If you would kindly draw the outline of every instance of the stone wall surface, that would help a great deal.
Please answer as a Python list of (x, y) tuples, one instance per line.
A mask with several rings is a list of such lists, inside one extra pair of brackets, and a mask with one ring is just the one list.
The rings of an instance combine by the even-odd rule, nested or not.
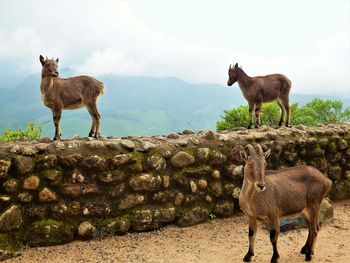
[(13, 250), (24, 244), (32, 246), (52, 245), (68, 242), (77, 238), (86, 239), (103, 234), (122, 234), (128, 231), (142, 231), (156, 229), (168, 223), (174, 223), (180, 226), (190, 226), (204, 221), (211, 217), (226, 217), (234, 215), (239, 210), (238, 199), (243, 178), (243, 161), (239, 158), (238, 145), (254, 144), (259, 143), (265, 150), (269, 148), (272, 152), (268, 162), (268, 170), (304, 164), (315, 166), (330, 178), (334, 183), (329, 195), (332, 200), (350, 198), (350, 124), (344, 124), (314, 127), (296, 126), (292, 128), (283, 128), (277, 129), (266, 127), (253, 130), (241, 129), (217, 133), (211, 131), (174, 133), (165, 136), (112, 138), (99, 140), (85, 138), (52, 142), (45, 138), (39, 141), (0, 143), (0, 249)]

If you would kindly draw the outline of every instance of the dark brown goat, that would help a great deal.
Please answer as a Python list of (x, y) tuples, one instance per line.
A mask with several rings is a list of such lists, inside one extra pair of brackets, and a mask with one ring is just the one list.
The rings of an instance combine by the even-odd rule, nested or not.
[(77, 109), (85, 106), (88, 110), (92, 118), (92, 126), (88, 137), (94, 136), (97, 139), (100, 135), (100, 114), (97, 108), (97, 101), (99, 96), (103, 94), (104, 87), (103, 83), (89, 76), (81, 76), (64, 79), (58, 77), (58, 59), (45, 59), (41, 54), (39, 58), (42, 65), (42, 75), (40, 87), (42, 95), (42, 99), (45, 105), (52, 110), (55, 127), (55, 133), (54, 140), (59, 140), (61, 136), (60, 123), (61, 115), (63, 109)]
[(315, 168), (310, 166), (303, 165), (274, 171), (265, 171), (266, 163), (265, 159), (269, 156), (270, 150), (264, 153), (260, 145), (257, 145), (256, 151), (252, 145), (247, 145), (249, 152), (249, 156), (243, 149), (239, 152), (246, 161), (244, 169), (244, 178), (239, 200), (240, 207), (249, 219), (249, 249), (242, 261), (249, 262), (254, 254), (254, 242), (257, 230), (257, 220), (262, 221), (268, 224), (270, 228), (270, 238), (273, 248), (273, 254), (270, 262), (277, 262), (279, 257), (277, 246), (277, 241), (280, 228), (280, 218), (301, 214), (304, 218), (308, 225), (309, 231), (307, 240), (300, 253), (305, 254), (305, 260), (310, 261), (314, 252), (315, 241), (319, 230), (319, 213), (321, 202), (332, 185), (332, 181)]
[(226, 85), (231, 86), (237, 81), (242, 92), (249, 105), (249, 116), (250, 122), (248, 128), (249, 130), (252, 126), (253, 122), (253, 111), (255, 111), (256, 121), (255, 127), (260, 127), (260, 114), (262, 106), (262, 103), (276, 101), (281, 109), (281, 117), (278, 125), (282, 126), (286, 112), (286, 125), (288, 128), (290, 121), (289, 93), (291, 88), (291, 81), (285, 76), (281, 74), (275, 74), (263, 76), (249, 77), (237, 64), (232, 69), (231, 64), (228, 71), (229, 79)]

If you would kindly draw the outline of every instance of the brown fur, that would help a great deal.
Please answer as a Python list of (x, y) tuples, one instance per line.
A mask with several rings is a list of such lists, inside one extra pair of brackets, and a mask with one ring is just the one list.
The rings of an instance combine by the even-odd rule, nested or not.
[(309, 234), (306, 243), (300, 252), (306, 255), (306, 260), (311, 260), (311, 256), (314, 252), (314, 245), (319, 229), (319, 224), (318, 219), (321, 202), (332, 185), (332, 181), (314, 167), (302, 165), (275, 171), (265, 171), (266, 162), (265, 159), (270, 152), (263, 153), (260, 145), (257, 145), (257, 151), (250, 145), (247, 146), (250, 153), (249, 158), (243, 149), (240, 154), (246, 159), (246, 164), (244, 168), (244, 179), (242, 188), (239, 199), (240, 206), (244, 213), (248, 216), (250, 233), (249, 238), (249, 250), (243, 261), (249, 261), (254, 254), (254, 241), (257, 229), (257, 220), (265, 222), (270, 225), (270, 236), (273, 247), (273, 254), (271, 262), (277, 262), (279, 255), (277, 249), (277, 241), (279, 230), (279, 221), (281, 217), (286, 217), (301, 214), (308, 224), (309, 230)]
[(62, 109), (77, 109), (85, 106), (88, 110), (92, 118), (92, 127), (89, 136), (93, 136), (97, 139), (100, 135), (100, 114), (97, 108), (97, 101), (99, 96), (103, 94), (104, 87), (103, 83), (89, 76), (81, 76), (64, 79), (58, 77), (58, 59), (45, 59), (40, 55), (40, 61), (42, 65), (42, 75), (40, 87), (42, 95), (42, 99), (45, 105), (52, 110), (55, 127), (55, 135), (54, 140), (59, 140), (61, 136), (60, 126), (59, 124), (61, 117)]
[(229, 77), (227, 84), (231, 86), (237, 81), (242, 92), (249, 105), (249, 114), (250, 122), (248, 128), (251, 128), (253, 121), (253, 111), (255, 111), (256, 121), (255, 127), (260, 127), (260, 114), (262, 106), (262, 103), (276, 101), (281, 109), (281, 115), (279, 123), (280, 127), (283, 123), (285, 113), (287, 114), (286, 125), (288, 128), (290, 120), (290, 116), (289, 95), (291, 87), (291, 81), (285, 76), (281, 74), (275, 74), (263, 76), (250, 77), (236, 64), (232, 69), (231, 64), (228, 71)]

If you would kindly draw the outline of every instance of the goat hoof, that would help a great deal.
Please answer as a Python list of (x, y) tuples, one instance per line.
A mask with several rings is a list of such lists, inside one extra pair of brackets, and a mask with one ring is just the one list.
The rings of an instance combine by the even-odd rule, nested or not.
[(311, 261), (312, 257), (310, 254), (306, 254), (305, 259), (305, 261)]
[(56, 135), (53, 139), (55, 141), (56, 140), (60, 140), (60, 135)]
[(300, 252), (302, 254), (307, 254), (308, 252), (308, 248), (309, 247), (306, 246), (302, 247), (302, 248)]
[(249, 252), (244, 256), (243, 261), (246, 262), (251, 262), (251, 257), (254, 256), (254, 253), (251, 253)]
[(88, 137), (93, 137), (94, 136), (94, 132), (92, 131), (90, 131)]
[(251, 129), (252, 127), (251, 123), (250, 125), (248, 125), (247, 129)]

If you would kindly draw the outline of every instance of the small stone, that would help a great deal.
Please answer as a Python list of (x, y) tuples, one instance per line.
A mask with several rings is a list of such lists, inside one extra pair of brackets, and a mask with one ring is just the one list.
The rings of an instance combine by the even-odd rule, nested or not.
[(15, 163), (16, 171), (21, 175), (31, 172), (33, 169), (33, 162), (31, 158), (30, 157), (18, 156), (17, 156), (14, 162)]
[(38, 188), (40, 181), (39, 177), (34, 175), (29, 177), (28, 177), (24, 180), (23, 185), (23, 189), (30, 190), (34, 190)]
[(146, 152), (151, 150), (155, 148), (156, 147), (154, 143), (147, 141), (142, 141), (141, 146), (141, 151)]
[(197, 158), (202, 162), (204, 162), (208, 160), (210, 151), (208, 148), (198, 148), (197, 154)]
[(201, 179), (198, 181), (198, 185), (200, 189), (206, 189), (208, 184), (206, 180), (205, 179)]
[(64, 150), (65, 148), (65, 144), (63, 142), (59, 141), (55, 141), (51, 144), (58, 150)]
[(175, 202), (174, 200), (175, 205), (180, 206), (184, 199), (184, 194), (180, 192), (175, 196)]
[(71, 175), (72, 181), (73, 183), (77, 183), (77, 182), (81, 183), (85, 182), (85, 178), (82, 174), (78, 169), (74, 169)]
[(145, 201), (145, 197), (143, 195), (139, 194), (130, 194), (123, 198), (118, 206), (118, 209), (121, 210), (129, 209), (143, 203)]
[(160, 189), (160, 187), (162, 183), (162, 181), (159, 175), (156, 176), (148, 173), (143, 173), (143, 174), (136, 176), (132, 177), (130, 181), (130, 185), (133, 190), (138, 191), (151, 191)]
[(119, 197), (126, 191), (126, 187), (125, 183), (119, 183), (113, 186), (113, 187), (109, 189), (108, 194), (109, 197), (114, 198)]
[(4, 195), (0, 195), (0, 201), (3, 202), (7, 202), (11, 200), (11, 197)]
[(47, 188), (45, 188), (39, 192), (39, 201), (43, 203), (55, 201), (57, 198), (56, 193), (52, 191)]
[(166, 190), (169, 186), (170, 184), (170, 177), (168, 175), (164, 175), (166, 176), (163, 176), (163, 186)]
[(81, 223), (78, 228), (78, 234), (83, 240), (92, 239), (93, 236), (96, 229), (90, 222), (86, 221), (85, 221)]
[(162, 170), (166, 168), (166, 162), (164, 158), (160, 156), (152, 155), (154, 156), (148, 157), (147, 162), (150, 167), (157, 171)]
[(10, 168), (11, 164), (11, 161), (4, 160), (0, 160), (0, 179), (6, 177)]
[(117, 170), (115, 170), (113, 171), (102, 174), (101, 174), (97, 177), (101, 180), (99, 181), (106, 183), (121, 182), (125, 180), (127, 176), (123, 171)]
[(234, 211), (234, 207), (233, 202), (227, 201), (223, 201), (214, 205), (213, 212), (216, 215), (222, 217), (227, 217), (232, 216)]
[(93, 141), (87, 142), (85, 145), (91, 150), (93, 150), (100, 149), (104, 147), (104, 143), (101, 141), (95, 140)]
[(62, 187), (61, 191), (63, 194), (72, 198), (76, 198), (83, 195), (91, 194), (95, 194), (99, 193), (99, 188), (94, 184), (66, 184)]
[(52, 184), (57, 185), (59, 184), (62, 178), (62, 174), (61, 171), (53, 169), (54, 170), (44, 170), (42, 174), (44, 177), (50, 180)]
[(188, 168), (183, 171), (183, 173), (189, 176), (194, 176), (199, 177), (207, 175), (212, 171), (212, 168), (210, 166), (202, 165), (204, 166), (194, 167)]
[(205, 139), (210, 140), (214, 140), (215, 138), (215, 133), (211, 130), (209, 130), (205, 132), (204, 137)]
[(215, 169), (212, 173), (212, 176), (214, 179), (218, 179), (216, 180), (220, 179), (221, 175), (220, 176), (220, 171), (216, 170)]
[(179, 139), (176, 141), (177, 145), (184, 147), (182, 146), (187, 146), (188, 144), (188, 140), (186, 139)]
[(17, 180), (12, 178), (12, 179), (7, 180), (3, 185), (6, 191), (9, 192), (13, 192), (17, 190), (18, 186), (18, 182)]
[(85, 158), (83, 162), (84, 166), (88, 168), (88, 169), (92, 169), (96, 171), (102, 171), (105, 169), (106, 165), (106, 161), (105, 159), (100, 157), (96, 155), (92, 156)]
[(214, 196), (218, 197), (222, 195), (223, 191), (223, 189), (222, 185), (220, 181), (216, 181), (215, 183), (214, 181), (212, 188)]
[(177, 133), (176, 132), (172, 133), (171, 133), (167, 135), (167, 138), (172, 139), (177, 139), (181, 136)]
[(121, 140), (121, 145), (125, 148), (131, 151), (134, 150), (135, 146), (135, 143), (132, 141), (127, 139), (125, 140)]
[(195, 132), (190, 130), (185, 130), (181, 133), (186, 134), (195, 134)]
[(339, 180), (341, 175), (342, 169), (338, 166), (333, 166), (329, 168), (328, 175), (330, 179), (335, 180)]
[(83, 210), (83, 215), (89, 215), (89, 210), (86, 206)]
[(171, 158), (171, 164), (176, 167), (181, 167), (179, 168), (186, 166), (195, 162), (195, 158), (191, 155), (183, 151), (181, 151), (176, 154), (176, 155)]
[(33, 196), (28, 192), (24, 192), (19, 194), (18, 193), (18, 198), (21, 202), (28, 203), (32, 201), (33, 200)]
[(60, 156), (59, 156), (58, 160), (61, 165), (67, 167), (76, 167), (80, 162), (82, 158), (81, 154), (70, 154), (72, 155)]
[(119, 154), (121, 155), (116, 155), (112, 160), (113, 165), (115, 166), (119, 166), (128, 164), (132, 164), (137, 162), (137, 158), (135, 157), (131, 154)]
[(15, 153), (16, 154), (20, 153), (21, 149), (20, 149), (19, 145), (16, 145), (12, 147), (10, 151), (11, 153)]
[(57, 160), (57, 156), (52, 154), (53, 155), (46, 155), (43, 160), (42, 160), (38, 163), (40, 163), (40, 168), (43, 169), (51, 169), (55, 167), (56, 167), (58, 159)]
[(244, 166), (242, 165), (237, 166), (235, 165), (230, 165), (228, 168), (228, 172), (229, 176), (233, 179), (238, 179), (243, 178), (244, 170)]
[(16, 205), (13, 205), (0, 215), (0, 231), (8, 232), (9, 231), (17, 229), (21, 227), (23, 223), (22, 214), (20, 207)]
[(209, 203), (213, 202), (212, 201), (212, 196), (211, 198), (208, 194), (206, 197), (206, 201)]
[(226, 156), (224, 155), (220, 152), (215, 150), (214, 152), (213, 150), (212, 157), (212, 163), (216, 165), (218, 165), (223, 164), (226, 160)]
[(21, 154), (25, 156), (32, 156), (36, 154), (36, 151), (33, 149), (29, 147), (25, 146), (21, 148)]
[(190, 181), (190, 186), (192, 193), (195, 193), (197, 190), (197, 186), (195, 182), (194, 181)]

